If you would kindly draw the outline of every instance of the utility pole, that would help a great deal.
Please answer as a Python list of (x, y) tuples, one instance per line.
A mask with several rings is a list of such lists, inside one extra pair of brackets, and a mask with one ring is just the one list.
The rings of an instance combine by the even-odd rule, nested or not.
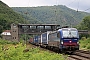
[[(57, 24), (57, 5), (55, 7), (55, 18), (56, 16), (55, 20), (55, 24)], [(55, 30), (57, 30), (57, 25), (55, 26)]]
[[(26, 25), (25, 25), (24, 30), (25, 36), (25, 38), (24, 43), (27, 44), (27, 36), (26, 35), (27, 29)], [(27, 17), (27, 12), (25, 13), (26, 15), (26, 19)], [(25, 23), (26, 24), (26, 20), (25, 22), (24, 20), (24, 25)]]

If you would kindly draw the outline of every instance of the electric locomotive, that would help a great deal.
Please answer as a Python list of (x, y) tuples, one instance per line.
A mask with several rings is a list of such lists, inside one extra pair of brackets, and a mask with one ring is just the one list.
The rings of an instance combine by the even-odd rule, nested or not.
[(60, 46), (59, 47), (61, 51), (72, 51), (79, 50), (79, 34), (77, 29), (75, 28), (61, 28), (63, 29), (59, 29), (57, 34), (58, 34), (59, 39), (60, 37)]
[(79, 50), (79, 34), (77, 29), (75, 28), (62, 28), (56, 31), (48, 31), (44, 33), (40, 34), (42, 35), (36, 36), (34, 38), (33, 43), (36, 44), (40, 44), (41, 46), (45, 46), (46, 48), (50, 48), (54, 50), (55, 49), (57, 48), (61, 51), (68, 52), (72, 52), (78, 50)]
[[(54, 50), (55, 49), (57, 48), (61, 51), (68, 52), (72, 52), (78, 50), (79, 50), (79, 34), (77, 29), (75, 28), (64, 28), (60, 29), (58, 31), (54, 31), (45, 33), (42, 34), (42, 40), (41, 38), (42, 42), (42, 45), (46, 45), (46, 47), (49, 47)], [(43, 37), (43, 35), (44, 35), (44, 36)], [(43, 42), (43, 40), (44, 40), (44, 41)]]

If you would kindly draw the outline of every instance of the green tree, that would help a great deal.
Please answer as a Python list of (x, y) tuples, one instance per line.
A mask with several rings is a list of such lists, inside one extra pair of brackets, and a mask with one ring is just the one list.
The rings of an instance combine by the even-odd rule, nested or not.
[(1, 1), (0, 2), (0, 33), (4, 30), (5, 30), (12, 28), (10, 27), (12, 23), (24, 23), (25, 20), (27, 22), (21, 15), (15, 12), (7, 5)]
[(78, 29), (86, 30), (90, 30), (90, 16), (86, 16), (82, 21), (78, 27)]
[[(61, 26), (65, 25), (72, 26), (70, 25), (75, 26), (80, 23), (83, 19), (83, 17), (90, 15), (89, 13), (83, 12), (78, 11), (78, 12), (67, 7), (63, 5), (56, 5), (54, 6), (48, 6), (34, 7), (12, 7), (12, 9), (16, 12), (17, 12), (22, 15), (23, 15), (23, 17), (27, 20), (31, 22), (29, 23), (35, 24), (39, 24), (37, 23), (42, 24), (55, 24), (56, 23), (61, 25)], [(25, 14), (26, 13), (28, 14)]]

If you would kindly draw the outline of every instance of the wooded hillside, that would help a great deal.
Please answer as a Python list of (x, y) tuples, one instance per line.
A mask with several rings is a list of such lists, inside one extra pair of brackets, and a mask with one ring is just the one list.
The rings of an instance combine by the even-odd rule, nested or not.
[[(62, 25), (67, 25), (71, 26), (69, 25), (75, 26), (81, 22), (85, 16), (86, 16), (90, 15), (89, 13), (77, 11), (71, 9), (65, 6), (61, 5), (55, 6), (57, 5), (53, 6), (48, 6), (34, 7), (12, 7), (13, 10), (23, 15), (24, 18), (30, 21), (30, 23), (45, 23), (50, 24), (48, 23), (52, 24), (50, 23), (56, 23)], [(26, 13), (28, 14), (25, 14)]]
[(13, 11), (13, 9), (12, 9), (7, 5), (1, 1), (0, 2), (0, 34), (3, 30), (10, 29), (10, 25), (13, 23), (24, 23), (24, 18), (19, 14)]

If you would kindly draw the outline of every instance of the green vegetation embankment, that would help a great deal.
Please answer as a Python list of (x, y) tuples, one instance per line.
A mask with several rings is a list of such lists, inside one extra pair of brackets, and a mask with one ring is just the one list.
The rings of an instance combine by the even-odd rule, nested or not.
[(37, 48), (33, 47), (35, 48), (26, 48), (26, 45), (24, 45), (21, 43), (12, 42), (3, 40), (0, 39), (0, 49), (1, 47), (0, 52), (0, 60), (65, 60), (65, 58), (62, 54), (52, 53), (48, 52), (50, 51), (46, 51), (40, 50), (40, 48), (35, 47)]

